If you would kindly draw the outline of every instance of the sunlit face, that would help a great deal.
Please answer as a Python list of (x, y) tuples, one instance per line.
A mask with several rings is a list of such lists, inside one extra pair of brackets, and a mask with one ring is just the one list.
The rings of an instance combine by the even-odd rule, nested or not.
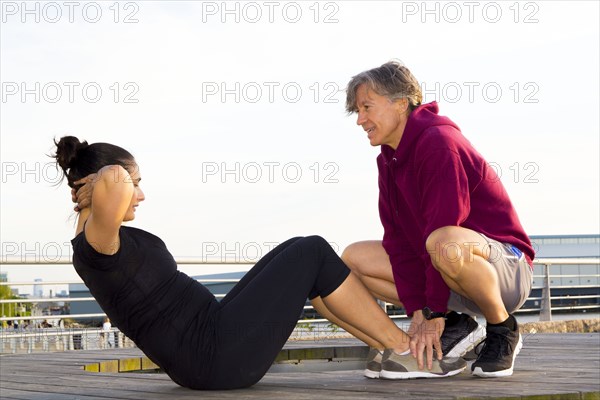
[(136, 208), (140, 202), (145, 200), (145, 196), (140, 186), (141, 177), (139, 167), (136, 163), (134, 166), (128, 169), (131, 179), (134, 185), (134, 191), (131, 200), (130, 204), (124, 218), (124, 221), (130, 221), (135, 219), (135, 214)]
[(367, 133), (368, 138), (372, 146), (388, 145), (395, 149), (398, 147), (406, 124), (408, 103), (407, 99), (403, 99), (391, 101), (386, 97), (378, 94), (369, 88), (365, 83), (358, 87), (356, 94), (357, 118), (357, 125), (360, 125)]

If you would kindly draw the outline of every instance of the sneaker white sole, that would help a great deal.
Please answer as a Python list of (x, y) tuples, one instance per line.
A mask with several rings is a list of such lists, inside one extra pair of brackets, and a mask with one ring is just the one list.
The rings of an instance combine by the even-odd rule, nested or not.
[(380, 372), (373, 371), (368, 369), (365, 369), (364, 372), (364, 376), (370, 379), (379, 379), (380, 377)]
[(464, 367), (457, 370), (450, 371), (445, 374), (435, 374), (430, 372), (424, 371), (401, 372), (397, 372), (382, 370), (379, 376), (383, 379), (396, 380), (400, 380), (422, 378), (442, 378), (452, 376), (458, 374), (466, 368)]
[(472, 375), (486, 378), (493, 377), (502, 377), (511, 376), (513, 373), (513, 369), (516, 357), (519, 353), (522, 347), (522, 337), (519, 333), (519, 340), (516, 348), (513, 354), (512, 364), (510, 368), (504, 370), (488, 372), (484, 371), (479, 367), (475, 367), (473, 371), (472, 370)]
[(485, 339), (486, 335), (485, 327), (478, 325), (479, 326), (464, 339), (455, 346), (445, 357), (462, 357), (464, 356), (481, 342)]

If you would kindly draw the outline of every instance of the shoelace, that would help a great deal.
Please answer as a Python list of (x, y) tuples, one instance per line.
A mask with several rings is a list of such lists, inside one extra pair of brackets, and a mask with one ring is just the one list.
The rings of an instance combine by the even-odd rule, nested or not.
[(491, 334), (488, 332), (486, 339), (478, 344), (475, 349), (475, 353), (478, 357), (478, 361), (480, 358), (495, 359), (501, 358), (504, 355), (511, 354), (513, 350), (512, 344), (507, 336), (493, 333)]
[(485, 340), (484, 340), (479, 343), (478, 343), (474, 349), (474, 353), (478, 356), (479, 356), (482, 350), (485, 343)]

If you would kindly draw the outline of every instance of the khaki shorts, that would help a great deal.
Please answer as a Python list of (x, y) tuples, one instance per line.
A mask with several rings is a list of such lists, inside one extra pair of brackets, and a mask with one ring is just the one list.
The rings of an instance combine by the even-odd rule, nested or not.
[[(502, 300), (508, 312), (512, 313), (520, 308), (529, 296), (532, 287), (533, 275), (532, 269), (528, 263), (523, 253), (510, 244), (501, 243), (482, 235), (490, 247), (490, 256), (487, 261), (494, 267), (497, 272), (500, 286)], [(448, 304), (448, 309), (460, 312), (464, 312), (471, 314), (483, 315), (478, 306), (471, 300), (452, 291), (450, 297)]]

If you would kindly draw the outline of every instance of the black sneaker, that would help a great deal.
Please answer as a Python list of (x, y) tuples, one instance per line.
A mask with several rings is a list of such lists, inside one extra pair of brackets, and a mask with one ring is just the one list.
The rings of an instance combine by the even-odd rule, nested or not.
[(442, 352), (445, 357), (463, 357), (471, 350), (484, 340), (486, 336), (484, 327), (480, 325), (472, 318), (468, 315), (451, 312), (448, 315), (443, 333), (440, 339), (442, 344)]
[(522, 348), (522, 339), (515, 321), (515, 330), (513, 331), (506, 327), (487, 326), (487, 336), (480, 354), (476, 361), (471, 365), (472, 374), (476, 376), (485, 377), (501, 377), (513, 375), (513, 370), (515, 358)]

